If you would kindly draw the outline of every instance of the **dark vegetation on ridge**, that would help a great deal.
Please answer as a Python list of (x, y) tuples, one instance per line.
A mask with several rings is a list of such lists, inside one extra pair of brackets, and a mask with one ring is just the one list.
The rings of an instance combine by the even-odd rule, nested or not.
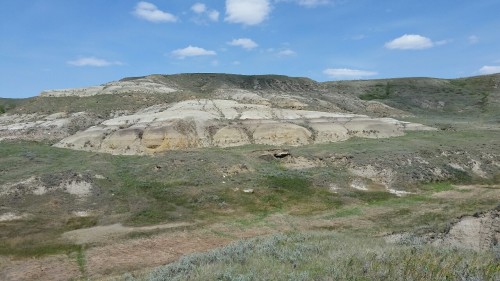
[[(108, 114), (112, 111), (119, 110), (134, 110), (162, 103), (176, 102), (194, 98), (211, 98), (217, 89), (243, 89), (253, 91), (272, 91), (308, 97), (313, 95), (317, 100), (326, 99), (333, 94), (362, 99), (379, 101), (398, 109), (414, 114), (420, 115), (431, 114), (435, 116), (450, 116), (480, 118), (496, 123), (500, 122), (498, 115), (500, 108), (500, 74), (455, 79), (409, 78), (325, 82), (320, 83), (307, 78), (298, 78), (276, 75), (250, 75), (212, 74), (194, 74), (154, 75), (139, 77), (124, 78), (120, 81), (132, 81), (147, 77), (158, 83), (176, 87), (179, 91), (173, 93), (149, 95), (134, 93), (123, 95), (118, 99), (113, 95), (102, 95), (86, 97), (36, 97), (24, 99), (10, 99), (0, 98), (0, 110), (10, 113), (32, 113), (36, 112), (49, 113), (64, 111), (69, 113), (83, 111), (89, 111), (98, 114)], [(310, 104), (310, 108), (316, 108), (318, 104)]]

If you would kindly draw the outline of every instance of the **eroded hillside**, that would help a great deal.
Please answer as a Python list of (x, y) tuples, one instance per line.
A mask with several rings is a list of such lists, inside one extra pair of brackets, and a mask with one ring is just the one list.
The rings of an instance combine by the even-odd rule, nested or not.
[[(183, 255), (215, 248), (239, 239), (283, 232), (292, 233), (289, 237), (279, 234), (244, 242), (202, 255), (189, 256), (176, 263), (156, 269), (150, 277), (206, 280), (222, 278), (217, 269), (235, 266), (233, 255), (246, 259), (240, 265), (255, 265), (258, 276), (266, 276), (265, 266), (259, 266), (262, 256), (283, 269), (313, 267), (318, 277), (330, 273), (332, 259), (344, 267), (344, 279), (363, 270), (375, 276), (395, 269), (429, 267), (449, 276), (468, 274), (492, 279), (498, 276), (498, 204), (500, 197), (500, 144), (498, 75), (449, 80), (420, 78), (318, 83), (309, 79), (270, 75), (254, 76), (215, 74), (183, 74), (136, 77), (88, 88), (46, 91), (40, 96), (28, 99), (0, 99), (0, 280), (37, 280), (100, 279), (115, 275), (118, 280), (147, 279), (149, 268), (176, 261)], [(415, 269), (416, 279), (428, 279), (421, 272)], [(457, 272), (455, 264), (464, 264)], [(408, 262), (401, 268), (401, 259)]]
[(381, 138), (402, 135), (405, 130), (430, 130), (430, 127), (398, 121), (388, 117), (402, 117), (410, 114), (375, 101), (367, 101), (330, 91), (322, 85), (309, 79), (280, 76), (251, 76), (212, 74), (186, 74), (166, 76), (157, 75), (135, 78), (129, 78), (99, 86), (75, 89), (44, 91), (41, 96), (31, 99), (11, 108), (0, 120), (0, 137), (7, 138), (59, 141), (58, 147), (125, 154), (156, 152), (172, 149), (255, 144), (284, 145), (301, 145), (345, 140), (352, 136)]

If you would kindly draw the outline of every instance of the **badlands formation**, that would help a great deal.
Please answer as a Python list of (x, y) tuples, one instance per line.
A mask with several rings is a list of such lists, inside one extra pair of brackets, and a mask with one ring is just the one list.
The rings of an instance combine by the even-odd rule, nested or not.
[(400, 136), (409, 130), (432, 130), (432, 128), (418, 124), (400, 121), (387, 117), (369, 117), (367, 112), (374, 116), (402, 116), (404, 112), (377, 102), (368, 102), (327, 91), (314, 81), (302, 78), (232, 75), (227, 77), (194, 74), (190, 75), (155, 75), (137, 78), (129, 78), (95, 87), (46, 91), (42, 92), (40, 99), (72, 97), (88, 98), (103, 95), (114, 95), (119, 104), (121, 97), (139, 94), (146, 98), (153, 95), (167, 95), (173, 97), (171, 102), (139, 107), (135, 110), (112, 112), (107, 116), (94, 117), (90, 112), (61, 112), (48, 115), (3, 115), (0, 120), (0, 138), (12, 136), (31, 138), (35, 136), (56, 141), (55, 146), (79, 150), (94, 151), (116, 154), (145, 154), (177, 149), (212, 147), (228, 147), (255, 144), (282, 146), (291, 146), (342, 141), (351, 137), (382, 138)]
[(427, 127), (400, 121), (390, 118), (373, 118), (363, 115), (274, 108), (259, 104), (246, 104), (231, 100), (204, 100), (191, 100), (168, 105), (163, 108), (149, 108), (133, 114), (111, 119), (62, 140), (56, 146), (75, 149), (124, 154), (149, 153), (175, 149), (219, 146), (226, 147), (252, 144), (281, 145), (292, 146), (340, 141), (353, 137), (383, 138), (403, 135), (405, 130), (430, 129)]
[[(364, 277), (363, 265), (387, 256), (394, 257), (387, 272), (401, 272), (396, 267), (404, 260), (418, 273), (431, 262), (434, 273), (444, 268), (462, 275), (445, 275), (476, 278), (472, 270), (495, 271), (500, 238), (500, 153), (500, 75), (455, 79), (409, 78), (357, 81), (316, 82), (309, 79), (272, 75), (182, 74), (135, 77), (86, 88), (45, 91), (39, 96), (25, 99), (0, 99), (0, 276), (0, 280), (111, 280), (148, 274), (150, 268), (170, 263), (189, 253), (206, 251), (238, 239), (285, 232), (301, 240), (276, 240), (271, 236), (251, 249), (271, 249), (269, 259), (286, 272), (298, 265), (294, 272), (300, 273), (309, 249), (326, 259), (311, 262), (311, 268), (323, 276), (332, 276), (331, 267), (316, 266), (337, 264)], [(233, 264), (230, 249), (242, 249), (230, 246), (216, 251)], [(266, 241), (278, 241), (284, 248), (269, 247)], [(258, 268), (249, 260), (241, 265), (253, 270)], [(169, 268), (184, 268), (187, 258)], [(227, 265), (209, 264), (211, 268), (227, 269)], [(443, 276), (425, 278), (420, 275), (413, 279), (432, 280)], [(201, 149), (207, 147), (239, 147), (223, 149)], [(275, 252), (284, 253), (285, 259), (276, 258)], [(214, 257), (212, 252), (193, 257)], [(193, 271), (205, 272), (193, 263)], [(448, 251), (445, 247), (467, 248)], [(220, 279), (220, 275), (199, 280)], [(341, 245), (337, 248), (324, 248), (328, 245)], [(145, 156), (124, 157), (110, 154)], [(486, 276), (484, 280), (500, 280)]]

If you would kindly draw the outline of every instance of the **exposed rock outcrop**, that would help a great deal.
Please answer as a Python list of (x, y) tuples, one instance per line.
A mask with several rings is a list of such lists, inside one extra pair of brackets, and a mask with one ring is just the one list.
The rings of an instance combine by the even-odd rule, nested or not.
[(450, 222), (449, 228), (443, 233), (437, 233), (433, 232), (418, 235), (413, 233), (402, 233), (392, 234), (385, 237), (386, 241), (390, 243), (407, 244), (428, 244), (436, 246), (441, 246), (478, 251), (490, 250), (498, 247), (500, 242), (500, 206), (495, 209), (490, 211), (475, 214), (471, 216), (465, 216)]
[[(371, 138), (382, 138), (400, 136), (407, 130), (432, 130), (432, 128), (419, 124), (404, 122), (391, 118), (377, 118), (381, 116), (403, 116), (407, 113), (376, 101), (366, 101), (329, 90), (328, 86), (306, 78), (298, 78), (275, 75), (261, 75), (251, 76), (220, 74), (181, 74), (177, 75), (154, 75), (128, 78), (93, 87), (46, 91), (42, 92), (37, 102), (47, 105), (57, 100), (58, 107), (47, 109), (47, 114), (25, 114), (20, 110), (24, 114), (0, 115), (0, 140), (9, 138), (58, 141), (56, 146), (80, 150), (95, 151), (117, 154), (145, 154), (177, 149), (212, 147), (230, 147), (251, 144), (294, 146), (341, 141), (354, 137)], [(87, 109), (86, 103), (97, 105)], [(56, 110), (67, 111), (48, 115)], [(112, 97), (102, 95), (117, 95)]]
[[(227, 147), (251, 144), (279, 145), (292, 146), (340, 141), (353, 137), (383, 138), (403, 135), (407, 128), (418, 128), (412, 124), (389, 118), (372, 118), (365, 115), (299, 110), (276, 108), (260, 104), (245, 104), (228, 100), (206, 100), (191, 100), (172, 104), (165, 108), (157, 108), (153, 110), (144, 110), (140, 113), (122, 116), (107, 120), (99, 125), (77, 133), (59, 142), (56, 146), (81, 150), (96, 151), (118, 154), (138, 154), (160, 152), (168, 150), (217, 146)], [(429, 127), (422, 126), (418, 129), (433, 130)]]
[(444, 245), (453, 247), (470, 249), (475, 250), (486, 250), (498, 245), (500, 238), (500, 210), (494, 210), (489, 212), (477, 214), (473, 216), (468, 216), (461, 218), (458, 222), (451, 226), (448, 232), (441, 237), (432, 242), (438, 245)]
[(83, 97), (107, 94), (121, 94), (140, 93), (146, 94), (165, 93), (169, 93), (177, 91), (174, 87), (170, 87), (164, 84), (156, 82), (146, 78), (143, 78), (132, 81), (124, 81), (112, 82), (99, 86), (95, 86), (80, 88), (61, 89), (51, 90), (46, 90), (41, 92), (40, 96), (45, 97), (59, 97), (74, 96)]
[(80, 112), (69, 114), (64, 112), (61, 112), (48, 115), (42, 114), (17, 114), (9, 115), (5, 114), (0, 116), (0, 139), (44, 140), (59, 140), (69, 136), (80, 130), (84, 130), (94, 125), (101, 123), (103, 119), (93, 114), (85, 112)]

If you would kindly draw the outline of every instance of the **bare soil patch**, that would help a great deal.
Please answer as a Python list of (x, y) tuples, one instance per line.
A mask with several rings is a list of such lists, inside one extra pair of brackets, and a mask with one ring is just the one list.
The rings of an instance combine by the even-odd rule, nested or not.
[(82, 277), (82, 275), (77, 264), (76, 259), (72, 259), (65, 255), (56, 255), (40, 258), (33, 258), (20, 260), (16, 260), (5, 257), (0, 257), (0, 280), (16, 281), (27, 280), (50, 281), (69, 280)]
[(191, 253), (203, 251), (222, 246), (233, 240), (226, 237), (211, 236), (188, 233), (183, 231), (156, 236), (155, 237), (133, 240), (90, 249), (86, 252), (88, 273), (89, 277), (97, 278), (128, 271), (132, 271), (146, 268), (150, 268), (175, 261), (183, 255)]

